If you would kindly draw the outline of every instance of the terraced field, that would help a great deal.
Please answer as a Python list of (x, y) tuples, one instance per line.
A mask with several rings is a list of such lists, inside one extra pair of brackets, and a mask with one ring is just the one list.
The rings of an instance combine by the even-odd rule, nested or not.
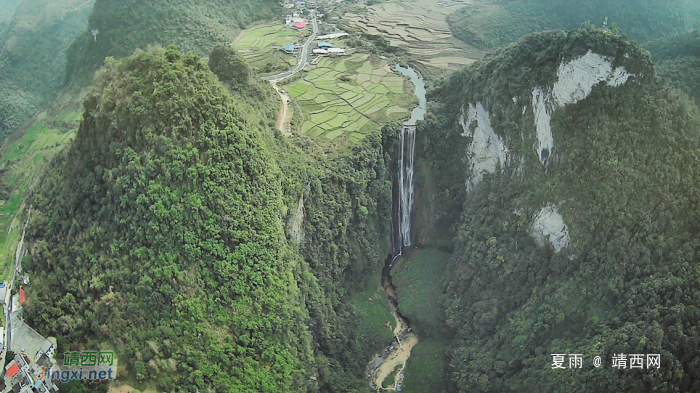
[(387, 61), (364, 54), (356, 54), (350, 57), (333, 59), (327, 58), (322, 59), (318, 66), (304, 78), (284, 86), (285, 90), (301, 104), (305, 114), (303, 124), (298, 132), (315, 137), (322, 136), (331, 140), (342, 138), (355, 142), (362, 140), (366, 135), (377, 130), (390, 121), (401, 120), (410, 116), (410, 110), (418, 103), (412, 92), (413, 86), (405, 79), (391, 70)]
[(482, 52), (453, 37), (447, 21), (447, 16), (463, 6), (463, 2), (438, 0), (410, 0), (380, 3), (367, 8), (367, 13), (361, 14), (347, 13), (343, 17), (370, 34), (383, 36), (388, 39), (391, 45), (407, 49), (415, 60), (427, 66), (435, 67), (441, 70), (455, 71), (483, 56)]
[(253, 26), (243, 31), (236, 39), (233, 43), (234, 47), (256, 71), (262, 74), (277, 72), (287, 70), (297, 64), (297, 58), (293, 55), (285, 53), (278, 49), (289, 44), (303, 42), (310, 33), (308, 30), (300, 32), (286, 27), (282, 22), (269, 23)]
[[(3, 172), (3, 188), (8, 187), (14, 191), (8, 194), (4, 194), (0, 199), (0, 271), (4, 279), (11, 275), (14, 254), (21, 232), (21, 222), (18, 213), (26, 207), (23, 203), (23, 197), (32, 186), (39, 171), (48, 161), (52, 157), (71, 140), (75, 132), (64, 133), (54, 129), (46, 128), (39, 120), (19, 138), (5, 145), (0, 152), (0, 172)], [(71, 120), (80, 118), (80, 112), (67, 111), (58, 116), (59, 121)]]

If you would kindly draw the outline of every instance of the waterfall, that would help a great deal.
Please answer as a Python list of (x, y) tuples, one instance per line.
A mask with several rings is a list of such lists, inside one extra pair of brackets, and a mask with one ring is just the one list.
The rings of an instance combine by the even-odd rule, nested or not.
[(415, 136), (416, 126), (404, 126), (400, 136), (400, 141), (401, 149), (399, 163), (399, 233), (401, 249), (406, 246), (411, 246), (411, 215), (413, 204), (414, 189), (413, 185), (414, 167)]
[(414, 70), (409, 67), (403, 67), (397, 64), (395, 70), (405, 76), (409, 77), (415, 88), (415, 93), (419, 103), (417, 107), (412, 110), (411, 117), (403, 125), (400, 135), (400, 151), (398, 155), (398, 174), (393, 186), (394, 207), (393, 212), (394, 216), (392, 221), (393, 257), (389, 265), (391, 267), (398, 256), (402, 255), (403, 248), (411, 245), (411, 216), (414, 198), (414, 161), (416, 130), (416, 123), (424, 118), (427, 104), (426, 99), (426, 91), (424, 82)]

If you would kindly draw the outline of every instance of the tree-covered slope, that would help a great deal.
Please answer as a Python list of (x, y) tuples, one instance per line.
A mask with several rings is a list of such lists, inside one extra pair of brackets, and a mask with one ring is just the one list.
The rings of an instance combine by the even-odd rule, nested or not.
[(692, 23), (687, 13), (690, 1), (646, 0), (589, 0), (585, 1), (567, 0), (492, 0), (484, 2), (474, 2), (456, 12), (449, 17), (449, 23), (456, 37), (468, 43), (484, 49), (500, 47), (516, 41), (521, 37), (529, 33), (553, 29), (571, 29), (579, 27), (588, 20), (599, 27), (608, 16), (608, 22), (616, 24), (624, 33), (641, 42), (685, 31), (692, 27)]
[(294, 260), (286, 245), (280, 215), (282, 199), (279, 167), (274, 166), (257, 130), (236, 111), (227, 92), (196, 57), (180, 55), (176, 50), (149, 52), (120, 63), (110, 62), (85, 102), (84, 118), (73, 146), (50, 167), (40, 194), (36, 197), (31, 236), (37, 239), (30, 268), (37, 284), (36, 302), (32, 302), (32, 323), (71, 341), (82, 342), (88, 337), (112, 339), (138, 381), (157, 374), (163, 387), (213, 388), (217, 391), (257, 391), (298, 390), (303, 384), (310, 353), (309, 336), (303, 325), (306, 317), (292, 271)]
[(145, 49), (152, 45), (176, 45), (185, 52), (193, 51), (200, 55), (207, 55), (214, 45), (232, 42), (240, 30), (253, 21), (274, 16), (279, 4), (274, 0), (218, 0), (202, 2), (181, 0), (161, 0), (127, 1), (97, 0), (89, 19), (88, 28), (74, 41), (69, 50), (69, 61), (67, 69), (67, 77), (69, 81), (75, 80), (84, 84), (89, 84), (93, 74), (102, 64), (103, 60), (109, 56), (119, 58), (130, 55), (138, 48)]
[(109, 60), (85, 99), (83, 120), (73, 145), (50, 165), (34, 198), (29, 234), (31, 257), (23, 264), (33, 277), (25, 314), (32, 325), (45, 334), (59, 337), (59, 349), (114, 346), (127, 373), (120, 377), (156, 387), (160, 391), (302, 392), (309, 391), (364, 392), (366, 363), (385, 343), (359, 335), (359, 319), (350, 302), (361, 277), (381, 264), (389, 246), (391, 191), (387, 184), (386, 152), (394, 139), (390, 132), (371, 136), (341, 156), (327, 156), (308, 140), (281, 137), (268, 113), (278, 113), (270, 98), (278, 99), (270, 86), (251, 79), (250, 71), (229, 48), (217, 47), (208, 58), (216, 76), (194, 55), (183, 55), (175, 49), (148, 51), (117, 62)]
[[(448, 325), (453, 329), (450, 376), (455, 392), (511, 391), (698, 391), (700, 378), (700, 268), (698, 231), (700, 194), (700, 128), (697, 111), (656, 76), (650, 59), (638, 46), (604, 31), (592, 29), (534, 34), (462, 71), (432, 94), (436, 103), (423, 130), (431, 135), (426, 151), (437, 177), (443, 221), (455, 234), (454, 262), (445, 276), (445, 305)], [(649, 368), (643, 355), (643, 370), (631, 369), (631, 354), (660, 354), (660, 368)], [(582, 354), (582, 369), (569, 369), (569, 354)], [(625, 354), (626, 369), (613, 368), (613, 356)], [(552, 369), (554, 354), (564, 354), (563, 369)], [(594, 367), (594, 356), (602, 357), (602, 367)]]
[(23, 0), (17, 7), (14, 16), (4, 26), (0, 35), (0, 134), (5, 134), (15, 130), (26, 122), (30, 117), (47, 104), (63, 83), (66, 61), (66, 50), (80, 32), (84, 30), (92, 4), (92, 1), (76, 0)]
[(700, 102), (700, 59), (700, 32), (696, 31), (689, 32), (670, 37), (649, 42), (645, 47), (651, 52), (658, 71), (659, 75), (671, 81), (672, 85), (682, 90), (696, 100), (696, 102)]

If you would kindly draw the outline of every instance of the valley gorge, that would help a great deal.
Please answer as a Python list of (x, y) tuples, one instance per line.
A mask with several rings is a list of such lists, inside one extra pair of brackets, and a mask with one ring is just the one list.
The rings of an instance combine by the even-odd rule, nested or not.
[[(0, 255), (6, 255), (3, 287), (13, 307), (5, 307), (6, 331), (0, 333), (7, 360), (0, 382), (21, 386), (13, 365), (43, 361), (61, 370), (65, 352), (112, 351), (119, 361), (114, 380), (55, 381), (61, 393), (173, 392), (294, 393), (581, 391), (700, 391), (700, 277), (698, 228), (700, 199), (700, 112), (695, 97), (698, 36), (690, 30), (700, 11), (685, 1), (664, 7), (642, 0), (560, 5), (555, 2), (446, 1), (298, 2), (270, 0), (140, 2), (0, 0), (0, 68), (7, 93), (0, 101), (0, 131), (10, 134), (0, 147)], [(24, 325), (52, 343), (52, 354), (41, 357), (16, 329)], [(661, 367), (620, 367), (620, 354), (658, 354)], [(33, 78), (43, 82), (35, 90), (24, 89)], [(583, 359), (579, 367), (566, 359), (572, 353)], [(50, 67), (41, 67), (48, 55), (58, 58)]]

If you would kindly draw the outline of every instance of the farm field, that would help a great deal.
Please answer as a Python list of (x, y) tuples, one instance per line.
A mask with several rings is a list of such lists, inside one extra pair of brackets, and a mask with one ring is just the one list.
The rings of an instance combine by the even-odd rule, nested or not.
[(239, 35), (233, 43), (233, 47), (240, 53), (256, 72), (262, 74), (278, 72), (286, 70), (296, 65), (298, 60), (296, 56), (284, 53), (279, 48), (288, 44), (301, 43), (306, 40), (310, 32), (307, 30), (301, 32), (285, 27), (282, 22), (275, 22), (264, 24), (256, 25), (245, 30)]
[(465, 5), (460, 2), (447, 2), (443, 0), (411, 0), (386, 2), (367, 7), (367, 12), (362, 14), (346, 13), (344, 17), (359, 28), (370, 34), (384, 36), (392, 46), (400, 47), (409, 51), (413, 59), (426, 66), (431, 66), (443, 71), (456, 71), (482, 57), (483, 53), (459, 40), (454, 37), (447, 22), (447, 16), (456, 11), (459, 7)]
[(317, 67), (304, 78), (284, 86), (285, 90), (299, 102), (304, 111), (304, 120), (299, 133), (316, 137), (322, 136), (330, 140), (341, 138), (357, 143), (370, 133), (378, 130), (386, 123), (408, 118), (412, 109), (417, 103), (410, 82), (390, 69), (388, 61), (365, 54), (356, 54), (346, 58), (323, 58)]
[[(21, 214), (17, 214), (25, 207), (22, 203), (23, 197), (31, 187), (37, 174), (42, 166), (68, 143), (75, 134), (75, 131), (66, 133), (45, 127), (39, 120), (24, 133), (21, 138), (13, 141), (4, 146), (0, 160), (0, 172), (4, 173), (3, 178), (4, 188), (9, 188), (13, 190), (10, 194), (3, 194), (0, 200), (0, 269), (4, 279), (11, 273), (14, 260), (14, 253), (22, 231)], [(77, 119), (81, 116), (79, 112), (67, 111), (59, 115), (59, 120)]]

